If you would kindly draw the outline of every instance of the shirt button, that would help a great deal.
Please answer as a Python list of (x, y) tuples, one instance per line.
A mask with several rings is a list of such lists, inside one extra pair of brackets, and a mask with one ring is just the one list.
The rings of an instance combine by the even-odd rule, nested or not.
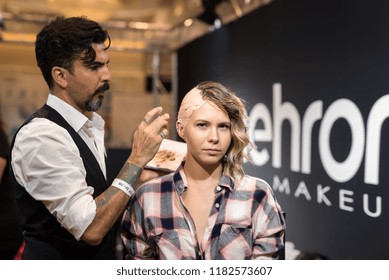
[(219, 186), (218, 185), (216, 189), (218, 192), (221, 191), (221, 187)]
[(219, 202), (218, 204), (217, 202), (215, 205), (216, 208), (219, 208), (220, 206)]

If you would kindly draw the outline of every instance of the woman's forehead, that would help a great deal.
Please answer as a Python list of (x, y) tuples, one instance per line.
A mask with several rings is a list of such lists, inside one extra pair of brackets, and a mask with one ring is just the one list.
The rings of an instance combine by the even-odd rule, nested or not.
[(217, 120), (228, 121), (229, 119), (228, 115), (213, 102), (208, 100), (205, 100), (202, 105), (195, 110), (192, 111), (191, 115), (188, 119), (194, 120), (197, 119)]

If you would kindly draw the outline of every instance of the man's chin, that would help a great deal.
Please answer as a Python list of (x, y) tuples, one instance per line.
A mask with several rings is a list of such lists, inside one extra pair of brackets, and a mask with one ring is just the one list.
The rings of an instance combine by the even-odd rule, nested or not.
[(102, 106), (103, 101), (104, 97), (100, 98), (99, 96), (99, 100), (95, 102), (89, 102), (86, 107), (87, 111), (94, 112), (98, 111)]

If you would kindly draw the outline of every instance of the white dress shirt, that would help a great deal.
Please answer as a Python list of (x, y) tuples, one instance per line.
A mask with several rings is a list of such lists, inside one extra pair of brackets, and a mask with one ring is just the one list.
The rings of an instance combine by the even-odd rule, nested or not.
[[(79, 241), (86, 229), (94, 219), (96, 212), (96, 205), (92, 196), (94, 189), (86, 184), (86, 172), (77, 147), (67, 130), (45, 118), (34, 118), (31, 122), (24, 126), (17, 135), (12, 153), (12, 166), (17, 181), (35, 200), (42, 201), (51, 214), (55, 216), (59, 223), (66, 229)], [(106, 178), (104, 138), (104, 120), (95, 112), (91, 120), (71, 106), (54, 95), (49, 94), (47, 104), (61, 114), (65, 119), (84, 140), (95, 156)]]

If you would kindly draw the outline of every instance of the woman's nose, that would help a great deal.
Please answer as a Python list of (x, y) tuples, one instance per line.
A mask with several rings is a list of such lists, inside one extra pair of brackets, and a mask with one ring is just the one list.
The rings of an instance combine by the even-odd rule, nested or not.
[(209, 141), (212, 142), (217, 143), (219, 140), (219, 135), (217, 129), (218, 128), (211, 128), (210, 130), (209, 137)]

